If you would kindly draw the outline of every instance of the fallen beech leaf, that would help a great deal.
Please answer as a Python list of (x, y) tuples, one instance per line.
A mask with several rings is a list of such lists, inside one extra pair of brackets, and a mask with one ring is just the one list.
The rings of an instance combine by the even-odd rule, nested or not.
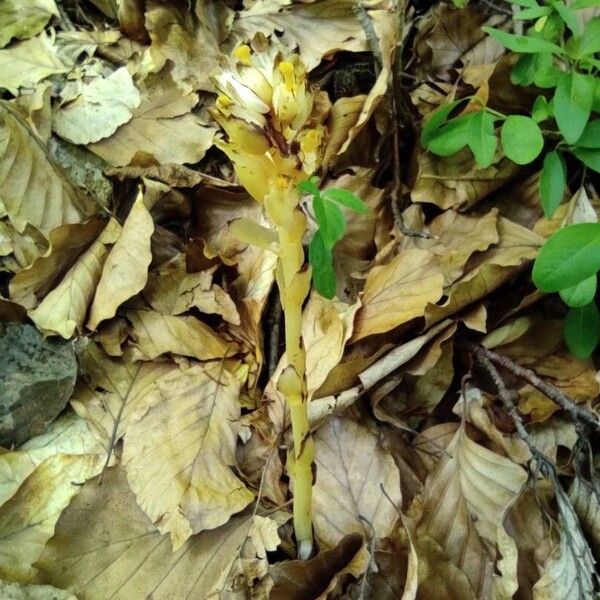
[(2, 14), (0, 17), (0, 48), (6, 46), (12, 38), (23, 39), (30, 38), (39, 33), (53, 16), (58, 16), (58, 11), (54, 0), (34, 0), (24, 3), (20, 0), (5, 0), (2, 7)]
[(22, 270), (15, 275), (10, 282), (9, 287), (11, 299), (29, 309), (35, 308), (41, 298), (45, 296), (59, 277), (76, 261), (79, 256), (92, 242), (107, 224), (103, 219), (95, 217), (84, 223), (68, 224), (58, 227), (50, 232), (48, 237), (49, 245), (48, 249), (27, 268)]
[(505, 159), (484, 169), (478, 168), (470, 151), (465, 149), (449, 157), (439, 157), (423, 152), (417, 156), (418, 170), (411, 196), (413, 202), (432, 203), (443, 209), (452, 208), (456, 210), (462, 210), (474, 205), (486, 196), (506, 183), (515, 173), (518, 167), (511, 161)]
[(156, 382), (161, 399), (129, 426), (125, 438), (123, 461), (131, 487), (141, 507), (151, 518), (161, 532), (169, 532), (175, 549), (179, 548), (192, 534), (222, 525), (235, 513), (240, 511), (252, 501), (253, 495), (234, 474), (236, 436), (238, 427), (235, 422), (240, 416), (239, 393), (240, 381), (219, 362), (203, 365), (196, 365), (186, 370), (167, 374)]
[(235, 351), (207, 325), (195, 317), (189, 316), (175, 316), (163, 315), (155, 311), (145, 310), (127, 311), (126, 316), (133, 324), (133, 335), (142, 354), (148, 359), (153, 359), (165, 353), (170, 353), (192, 357), (202, 360), (207, 360), (227, 357)]
[(97, 284), (100, 279), (104, 263), (109, 250), (109, 246), (117, 240), (121, 229), (118, 223), (113, 218), (106, 226), (98, 238), (70, 269), (59, 284), (47, 294), (38, 307), (28, 312), (30, 318), (43, 333), (50, 334), (57, 334), (68, 339), (81, 330), (90, 304), (95, 293)]
[(345, 345), (352, 333), (352, 326), (356, 312), (361, 304), (348, 305), (336, 299), (329, 300), (314, 292), (310, 297), (302, 316), (302, 336), (306, 354), (306, 374), (309, 399), (323, 383), (332, 369), (338, 364), (342, 357)]
[(132, 362), (129, 357), (114, 359), (107, 356), (94, 342), (89, 342), (80, 356), (81, 367), (88, 385), (80, 383), (71, 401), (74, 410), (89, 423), (94, 434), (104, 448), (107, 463), (116, 444), (126, 433), (132, 422), (138, 419), (153, 405), (162, 400), (156, 383), (161, 377), (178, 368), (171, 363), (157, 362), (150, 363), (140, 362)]
[(77, 598), (68, 591), (61, 590), (52, 586), (32, 584), (28, 585), (22, 585), (15, 583), (11, 583), (0, 580), (0, 595), (7, 600), (77, 600)]
[[(218, 598), (226, 593), (228, 581), (239, 559), (241, 550), (247, 539), (252, 539), (253, 556), (264, 556), (266, 551), (276, 550), (272, 545), (257, 548), (255, 544), (266, 537), (252, 533), (254, 526), (252, 517), (247, 515), (235, 517), (220, 528), (191, 537), (178, 550), (173, 551), (169, 538), (160, 534), (147, 516), (140, 510), (121, 470), (117, 468), (110, 468), (104, 474), (101, 486), (94, 480), (85, 485), (58, 522), (55, 535), (50, 541), (37, 564), (45, 581), (72, 592), (80, 599), (90, 599), (111, 597), (117, 600), (152, 597), (159, 599), (199, 598), (206, 599)], [(270, 518), (258, 517), (270, 528), (277, 525)]]
[[(401, 503), (399, 472), (392, 457), (379, 446), (378, 436), (368, 428), (347, 418), (333, 417), (319, 429), (314, 438), (316, 455), (317, 477), (313, 492), (313, 516), (316, 537), (327, 547), (335, 546), (343, 536), (352, 533), (359, 533), (366, 536), (385, 537), (391, 533), (399, 517), (397, 508)], [(382, 492), (382, 486), (396, 507)]]
[(140, 95), (127, 68), (122, 66), (106, 77), (97, 76), (81, 82), (69, 82), (61, 92), (62, 103), (53, 113), (53, 129), (61, 137), (75, 144), (87, 144), (98, 141), (111, 135), (121, 126), (132, 118), (134, 109), (140, 105)]
[(338, 581), (348, 572), (348, 567), (357, 556), (363, 546), (363, 538), (358, 533), (353, 533), (342, 538), (336, 546), (328, 550), (323, 550), (314, 558), (308, 561), (294, 560), (276, 563), (270, 573), (276, 582), (269, 596), (270, 600), (303, 600), (309, 597), (318, 599), (327, 597), (337, 586)]
[(165, 315), (178, 315), (192, 308), (196, 308), (201, 312), (208, 314), (219, 314), (227, 321), (235, 325), (240, 325), (241, 321), (235, 304), (229, 295), (218, 285), (213, 282), (213, 277), (216, 267), (193, 273), (188, 273), (186, 267), (186, 260), (184, 254), (180, 254), (162, 266), (156, 271), (150, 273), (143, 295), (147, 302), (156, 310)]
[(577, 473), (569, 490), (569, 498), (578, 517), (580, 524), (597, 556), (600, 548), (600, 500), (594, 486), (587, 481), (579, 473)]
[[(349, 3), (345, 0), (325, 0), (315, 3), (292, 5), (282, 5), (276, 0), (258, 0), (250, 8), (239, 15), (234, 24), (233, 33), (244, 39), (252, 39), (256, 33), (260, 32), (267, 36), (276, 31), (282, 32), (282, 42), (290, 48), (297, 45), (303, 61), (309, 71), (317, 66), (323, 57), (335, 50), (342, 50), (356, 52), (367, 50), (365, 34), (358, 20), (349, 9)], [(331, 27), (332, 20), (336, 23), (335, 29)]]
[(121, 127), (111, 136), (88, 146), (90, 150), (100, 156), (113, 167), (129, 165), (137, 153), (145, 153), (152, 156), (158, 163), (195, 163), (202, 159), (208, 148), (212, 145), (215, 129), (204, 125), (190, 110), (198, 103), (198, 96), (193, 93), (184, 93), (179, 89), (170, 76), (155, 75), (147, 78), (141, 88), (141, 104), (134, 110), (132, 119)]
[(33, 580), (37, 570), (32, 566), (41, 555), (47, 540), (52, 537), (56, 522), (63, 510), (80, 490), (80, 484), (100, 473), (104, 459), (102, 454), (84, 455), (57, 454), (44, 459), (23, 482), (15, 493), (0, 508), (0, 530), (2, 534), (0, 541), (0, 577), (27, 583)]
[(556, 486), (556, 495), (559, 511), (558, 524), (559, 543), (550, 556), (544, 567), (540, 578), (533, 588), (533, 599), (538, 600), (591, 600), (596, 597), (595, 590), (595, 582), (597, 578), (595, 567), (595, 560), (586, 540), (583, 535), (575, 512), (565, 492), (560, 487)]
[(113, 317), (120, 305), (143, 289), (146, 283), (148, 275), (148, 270), (152, 257), (150, 246), (150, 241), (154, 228), (153, 220), (144, 204), (141, 190), (123, 225), (120, 235), (105, 260), (101, 276), (96, 289), (87, 326), (91, 329), (95, 329), (101, 321)]
[(63, 171), (48, 155), (46, 149), (21, 116), (9, 103), (2, 101), (0, 105), (0, 186), (2, 190), (2, 203), (11, 222), (17, 231), (23, 233), (28, 223), (47, 236), (54, 228), (67, 223), (76, 223), (94, 212), (93, 204), (86, 196), (72, 185)]
[(20, 87), (32, 87), (41, 80), (51, 75), (67, 72), (68, 68), (57, 55), (57, 49), (50, 36), (43, 34), (31, 39), (17, 43), (8, 48), (0, 49), (0, 88), (5, 88), (16, 96)]
[(443, 277), (433, 254), (427, 251), (414, 249), (402, 251), (387, 265), (374, 267), (368, 273), (362, 298), (362, 306), (357, 315), (356, 325), (352, 341), (356, 341), (373, 334), (383, 333), (424, 314), (427, 304), (436, 302), (443, 295)]
[(516, 501), (527, 478), (527, 474), (520, 466), (472, 441), (467, 435), (462, 423), (447, 448), (447, 452), (426, 481), (423, 500), (422, 516), (417, 529), (417, 536), (425, 535), (436, 540), (453, 563), (465, 573), (476, 596), (488, 597), (493, 581), (494, 560), (497, 531), (510, 507)]

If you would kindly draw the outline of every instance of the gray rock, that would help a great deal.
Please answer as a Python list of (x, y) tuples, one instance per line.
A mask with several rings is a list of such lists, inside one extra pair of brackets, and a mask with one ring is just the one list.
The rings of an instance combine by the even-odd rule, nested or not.
[(19, 446), (32, 437), (41, 434), (65, 407), (73, 391), (77, 374), (77, 363), (72, 344), (63, 340), (45, 339), (33, 326), (10, 323), (0, 323), (0, 445), (7, 447)]

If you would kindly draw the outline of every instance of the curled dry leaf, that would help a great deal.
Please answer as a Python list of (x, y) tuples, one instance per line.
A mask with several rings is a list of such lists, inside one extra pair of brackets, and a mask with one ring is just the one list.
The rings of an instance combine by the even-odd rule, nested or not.
[(443, 295), (443, 277), (435, 257), (431, 252), (413, 249), (402, 251), (387, 265), (373, 267), (367, 276), (362, 300), (362, 306), (357, 315), (356, 325), (352, 340), (356, 341), (373, 334), (383, 333), (424, 314), (427, 304), (436, 302)]
[(113, 317), (120, 305), (143, 289), (147, 281), (149, 267), (152, 257), (150, 242), (154, 227), (153, 220), (144, 203), (142, 192), (140, 191), (123, 226), (119, 236), (106, 258), (100, 278), (98, 282), (90, 312), (88, 327), (93, 330), (104, 320)]
[(213, 529), (227, 522), (231, 516), (246, 507), (253, 500), (253, 495), (233, 472), (237, 429), (236, 420), (240, 417), (239, 392), (241, 383), (238, 378), (240, 373), (231, 373), (222, 362), (195, 366), (165, 375), (155, 383), (161, 399), (129, 426), (125, 438), (123, 461), (131, 487), (141, 507), (151, 518), (161, 532), (169, 532), (175, 549), (179, 548), (191, 535), (206, 529)]
[[(60, 283), (46, 295), (37, 308), (28, 311), (28, 315), (40, 330), (47, 334), (58, 334), (65, 338), (70, 338), (77, 332), (81, 331), (89, 307), (96, 292), (97, 286), (101, 278), (105, 261), (111, 245), (116, 242), (122, 229), (116, 220), (111, 219), (95, 241), (80, 257), (65, 275)], [(17, 282), (28, 284), (26, 275)], [(37, 261), (32, 267), (37, 271)]]
[(372, 535), (378, 538), (390, 535), (399, 517), (397, 510), (401, 503), (400, 481), (399, 472), (392, 457), (380, 447), (378, 436), (367, 427), (347, 418), (333, 417), (315, 434), (317, 477), (313, 493), (314, 526), (317, 538), (327, 547), (335, 546), (345, 534), (357, 532), (368, 538)]
[[(222, 527), (191, 537), (178, 549), (173, 551), (169, 538), (156, 531), (153, 523), (138, 506), (122, 471), (116, 467), (105, 472), (101, 486), (94, 480), (83, 486), (81, 492), (65, 511), (57, 525), (55, 536), (51, 539), (37, 564), (45, 580), (60, 588), (69, 590), (82, 600), (109, 597), (120, 600), (152, 596), (157, 599), (193, 598), (216, 599), (227, 591), (228, 583), (239, 559), (242, 546), (251, 537), (255, 556), (265, 557), (265, 552), (275, 550), (273, 528), (277, 526), (271, 519), (260, 517), (262, 527), (272, 530), (269, 536), (253, 534), (255, 525), (251, 516), (234, 517)], [(260, 540), (270, 540), (267, 547), (258, 545)]]
[(0, 185), (2, 191), (2, 203), (11, 222), (17, 231), (23, 232), (28, 224), (39, 230), (42, 234), (47, 235), (55, 228), (66, 223), (77, 223), (94, 212), (94, 207), (89, 199), (72, 185), (63, 171), (49, 156), (43, 144), (12, 105), (3, 101), (0, 105)]

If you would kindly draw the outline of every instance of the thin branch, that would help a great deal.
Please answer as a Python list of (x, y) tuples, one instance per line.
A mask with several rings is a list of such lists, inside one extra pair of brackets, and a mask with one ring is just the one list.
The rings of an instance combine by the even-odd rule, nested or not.
[(471, 349), (475, 351), (479, 356), (484, 356), (491, 362), (502, 367), (528, 383), (546, 396), (558, 405), (570, 415), (573, 421), (580, 421), (592, 427), (595, 431), (600, 432), (600, 422), (597, 417), (587, 410), (578, 405), (568, 396), (555, 387), (543, 380), (533, 371), (523, 367), (514, 362), (509, 358), (481, 346), (470, 344)]

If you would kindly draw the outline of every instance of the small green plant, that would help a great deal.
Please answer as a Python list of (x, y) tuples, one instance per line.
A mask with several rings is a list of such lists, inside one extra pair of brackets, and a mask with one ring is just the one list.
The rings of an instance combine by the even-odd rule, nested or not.
[[(568, 6), (563, 0), (547, 0), (541, 5), (535, 0), (512, 0), (523, 9), (513, 15), (516, 20), (533, 21), (523, 36), (488, 27), (482, 29), (507, 48), (520, 55), (511, 73), (511, 80), (516, 85), (537, 87), (541, 91), (533, 104), (530, 115), (505, 115), (482, 104), (479, 110), (456, 114), (461, 105), (472, 98), (464, 98), (444, 106), (433, 114), (423, 129), (421, 139), (422, 146), (436, 155), (448, 156), (466, 147), (470, 149), (478, 165), (485, 168), (495, 160), (499, 140), (504, 155), (519, 165), (530, 164), (545, 151), (539, 183), (540, 198), (545, 217), (551, 218), (563, 199), (567, 180), (566, 154), (570, 154), (586, 168), (600, 173), (600, 118), (593, 118), (594, 113), (600, 113), (600, 61), (597, 56), (600, 51), (600, 17), (592, 18), (582, 28), (576, 10), (598, 5), (598, 0), (576, 0)], [(572, 353), (580, 357), (588, 357), (600, 341), (600, 314), (594, 301), (596, 290), (596, 274), (600, 267), (600, 224), (569, 225), (554, 234), (542, 248), (533, 268), (533, 281), (541, 291), (558, 292), (570, 309), (565, 322), (565, 339)]]
[(336, 290), (336, 280), (333, 262), (333, 249), (336, 243), (342, 239), (346, 230), (346, 219), (340, 207), (344, 206), (359, 214), (364, 214), (368, 213), (368, 207), (358, 196), (347, 190), (339, 188), (332, 188), (320, 191), (318, 187), (318, 177), (314, 177), (298, 184), (298, 188), (301, 192), (312, 196), (312, 207), (318, 228), (313, 237), (309, 247), (309, 262), (312, 267), (313, 284), (318, 293), (325, 297), (330, 299), (334, 297)]

